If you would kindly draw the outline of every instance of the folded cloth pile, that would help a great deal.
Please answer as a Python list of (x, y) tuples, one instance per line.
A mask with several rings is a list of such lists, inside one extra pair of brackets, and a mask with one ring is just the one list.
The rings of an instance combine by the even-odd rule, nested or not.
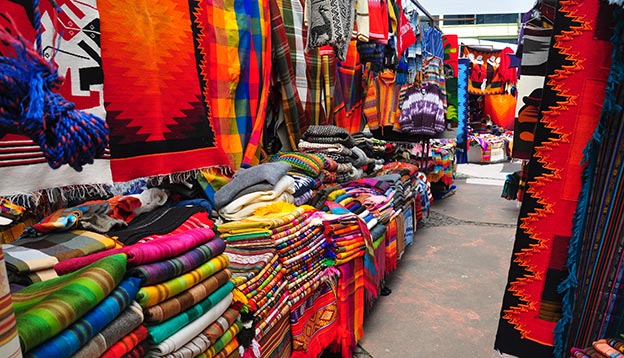
[(390, 186), (395, 192), (394, 199), (394, 206), (395, 210), (399, 210), (403, 208), (417, 196), (419, 192), (418, 188), (421, 184), (422, 179), (418, 175), (418, 167), (412, 164), (403, 162), (392, 162), (384, 165), (375, 178), (375, 179), (388, 182)]
[(277, 202), (294, 202), (295, 183), (293, 178), (286, 175), (291, 169), (291, 165), (286, 162), (276, 162), (264, 163), (248, 169), (241, 168), (234, 176), (230, 182), (219, 189), (215, 194), (215, 203), (219, 214), (225, 221), (233, 221), (243, 219), (253, 214), (255, 209)]
[[(96, 332), (88, 328), (100, 329), (115, 318), (134, 299), (133, 295), (138, 287), (136, 281), (126, 281), (120, 285), (126, 272), (126, 255), (120, 254), (102, 259), (73, 273), (33, 284), (12, 295), (13, 307), (15, 311), (16, 324), (23, 353), (34, 351), (41, 357), (56, 356), (69, 356), (89, 339), (83, 335), (83, 328), (91, 335)], [(61, 355), (48, 355), (48, 352), (61, 351)], [(66, 336), (74, 340), (68, 344), (62, 337)], [(70, 353), (65, 353), (64, 344), (71, 347)], [(60, 334), (61, 338), (55, 339)]]
[(580, 348), (572, 347), (570, 353), (570, 358), (594, 358), (621, 357), (624, 350), (624, 341), (620, 338), (610, 338), (604, 339), (604, 338), (593, 342), (591, 347), (587, 347), (582, 349)]
[(344, 214), (350, 212), (356, 214), (364, 221), (368, 229), (370, 230), (378, 224), (378, 219), (356, 198), (354, 193), (350, 193), (341, 187), (332, 191), (327, 195), (327, 199), (324, 204), (323, 210), (336, 214)]
[(358, 132), (353, 134), (351, 134), (357, 147), (361, 149), (365, 153), (367, 157), (378, 160), (382, 160), (381, 162), (375, 162), (375, 164), (382, 164), (383, 160), (386, 149), (386, 141), (379, 139), (373, 137), (372, 133), (368, 132)]
[(305, 204), (311, 199), (314, 190), (318, 188), (322, 183), (323, 179), (322, 171), (325, 166), (325, 159), (321, 155), (310, 153), (289, 152), (277, 154), (272, 158), (272, 161), (281, 162), (285, 162), (291, 165), (291, 169), (287, 174), (293, 178), (295, 184), (293, 196), (294, 196), (294, 203), (299, 206)]
[(428, 178), (430, 182), (441, 182), (447, 185), (453, 185), (454, 164), (453, 155), (454, 157), (455, 144), (448, 144), (442, 144), (434, 145), (430, 153), (433, 163), (433, 167), (428, 174)]
[(6, 265), (10, 283), (26, 285), (57, 277), (54, 267), (58, 262), (69, 259), (84, 256), (114, 248), (118, 245), (116, 241), (101, 234), (83, 230), (70, 230), (70, 231), (51, 233), (38, 237), (18, 239), (10, 244), (3, 244), (2, 248), (4, 252)]
[(367, 255), (369, 260), (374, 261), (372, 238), (370, 233), (363, 220), (353, 213), (350, 213), (341, 215), (325, 214), (323, 221), (326, 235), (332, 246), (330, 246), (334, 256), (332, 265), (338, 266)]

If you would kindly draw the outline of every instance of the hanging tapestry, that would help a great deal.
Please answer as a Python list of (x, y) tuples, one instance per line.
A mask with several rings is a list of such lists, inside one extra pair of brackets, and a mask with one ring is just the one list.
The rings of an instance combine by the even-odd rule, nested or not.
[(539, 109), (542, 97), (543, 88), (535, 88), (531, 94), (522, 98), (523, 104), (519, 110), (516, 118), (514, 122), (514, 137), (512, 155), (514, 158), (527, 160), (531, 158), (532, 151), (533, 147), (534, 135), (538, 117)]
[(468, 125), (469, 117), (468, 110), (469, 94), (467, 89), (470, 64), (470, 60), (463, 58), (458, 60), (458, 118), (457, 141), (457, 163), (467, 163), (468, 139), (467, 141), (468, 133)]
[(569, 241), (572, 234), (572, 222), (581, 186), (581, 162), (583, 150), (596, 126), (601, 110), (610, 60), (611, 46), (608, 42), (594, 39), (599, 2), (576, 0), (560, 1), (555, 20), (553, 45), (549, 53), (547, 78), (543, 93), (534, 141), (534, 153), (528, 168), (528, 187), (521, 208), (506, 290), (503, 300), (495, 347), (499, 351), (516, 356), (533, 358), (552, 357), (555, 325), (561, 316), (562, 297), (557, 290), (558, 285), (566, 275), (565, 266)]
[(458, 123), (458, 54), (458, 35), (442, 35), (444, 50), (444, 69), (446, 84), (447, 102), (448, 106), (446, 116), (447, 120), (453, 123)]
[(512, 54), (509, 48), (499, 51), (481, 51), (465, 46), (463, 55), (471, 60), (471, 68), (468, 89), (469, 93), (477, 95), (481, 95), (500, 94), (505, 92), (507, 84), (517, 82), (516, 69), (511, 67), (511, 60), (509, 56)]
[[(612, 65), (600, 122), (585, 152), (586, 167), (583, 173), (583, 185), (575, 218), (573, 234), (570, 244), (567, 266), (576, 269), (571, 272), (569, 279), (562, 283), (561, 288), (567, 290), (563, 303), (563, 318), (558, 322), (555, 353), (557, 357), (563, 357), (573, 347), (588, 347), (598, 337), (618, 337), (624, 330), (623, 313), (622, 270), (623, 260), (622, 249), (624, 245), (624, 191), (623, 186), (624, 168), (621, 164), (624, 159), (624, 121), (622, 117), (622, 107), (614, 105), (624, 100), (623, 84), (624, 86), (623, 58), (624, 44), (622, 36), (624, 29), (624, 10), (616, 8), (616, 25), (613, 39), (615, 46)], [(612, 8), (607, 8), (607, 18), (611, 15)]]
[(192, 10), (187, 1), (169, 0), (156, 3), (143, 1), (126, 3), (109, 0), (98, 1), (102, 27), (102, 61), (105, 74), (104, 83), (106, 90), (104, 97), (108, 114), (107, 121), (110, 128), (111, 164), (114, 181), (127, 181), (135, 178), (181, 172), (204, 167), (226, 165), (228, 161), (223, 152), (218, 146), (205, 101), (206, 70), (205, 48), (200, 41), (205, 35), (196, 14), (199, 8), (198, 4), (191, 2)]
[[(103, 77), (100, 47), (100, 22), (95, 0), (87, 0), (82, 2), (64, 1), (59, 3), (62, 11), (58, 16), (49, 1), (42, 1), (40, 9), (41, 23), (43, 30), (41, 38), (44, 58), (51, 59), (54, 52), (54, 63), (58, 68), (59, 76), (64, 76), (64, 81), (58, 92), (66, 99), (74, 103), (77, 109), (84, 110), (104, 119), (106, 115), (103, 98)], [(86, 165), (80, 173), (68, 166), (62, 166), (54, 171), (48, 164), (41, 149), (29, 138), (23, 135), (0, 132), (0, 195), (7, 195), (35, 192), (44, 189), (75, 185), (94, 184), (111, 184), (112, 180), (108, 150), (101, 159), (96, 159), (92, 165)], [(35, 43), (34, 14), (32, 2), (0, 0), (0, 8), (3, 14), (0, 18), (0, 26), (15, 30), (27, 41)], [(62, 33), (62, 37), (58, 39), (58, 33)]]

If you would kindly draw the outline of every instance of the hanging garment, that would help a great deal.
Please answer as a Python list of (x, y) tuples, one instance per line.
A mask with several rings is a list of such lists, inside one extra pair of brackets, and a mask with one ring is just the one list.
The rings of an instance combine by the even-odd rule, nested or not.
[(308, 22), (307, 50), (320, 47), (326, 45), (331, 45), (337, 57), (341, 62), (345, 60), (354, 24), (354, 14), (355, 0), (319, 0), (306, 2), (306, 11)]
[(441, 98), (442, 94), (439, 88), (435, 85), (427, 85), (422, 87), (413, 87), (408, 89), (399, 120), (401, 132), (412, 135), (423, 135), (432, 136), (445, 130), (445, 126), (444, 109), (442, 100)]
[(369, 0), (357, 0), (356, 5), (356, 24), (354, 28), (353, 35), (359, 40), (365, 42), (369, 42), (370, 32), (369, 5)]

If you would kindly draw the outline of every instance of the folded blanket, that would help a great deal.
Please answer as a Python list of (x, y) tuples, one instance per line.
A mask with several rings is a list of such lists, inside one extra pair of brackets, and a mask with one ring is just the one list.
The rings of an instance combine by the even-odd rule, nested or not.
[(145, 341), (147, 337), (147, 330), (145, 326), (140, 325), (127, 335), (120, 340), (110, 346), (101, 356), (101, 358), (120, 358), (132, 351), (137, 347), (140, 343)]
[[(240, 321), (236, 321), (210, 348), (205, 352), (197, 356), (199, 358), (213, 358), (225, 348), (231, 342), (236, 339), (236, 336), (240, 331), (242, 329), (242, 325)], [(232, 352), (224, 352), (226, 357)]]
[(131, 270), (128, 274), (141, 278), (143, 286), (153, 285), (176, 277), (188, 272), (198, 267), (202, 264), (219, 255), (225, 250), (225, 242), (219, 238), (214, 240), (190, 250), (181, 255), (171, 259), (139, 266)]
[(221, 254), (202, 265), (196, 269), (170, 280), (157, 285), (142, 287), (136, 297), (137, 302), (143, 307), (151, 307), (172, 297), (196, 285), (200, 282), (213, 275), (217, 272), (228, 266), (229, 260), (225, 254)]
[(143, 323), (143, 313), (141, 307), (134, 301), (123, 313), (108, 325), (99, 333), (95, 336), (74, 355), (73, 358), (88, 358), (99, 357), (114, 344), (129, 334)]
[(149, 324), (157, 324), (167, 320), (174, 316), (179, 314), (194, 305), (200, 302), (206, 298), (220, 287), (226, 284), (231, 277), (231, 271), (225, 268), (195, 286), (184, 292), (157, 305), (144, 309), (145, 322)]
[(110, 206), (108, 202), (101, 200), (84, 203), (84, 204), (74, 207), (60, 209), (30, 227), (26, 228), (20, 238), (34, 237), (41, 236), (48, 233), (67, 231), (76, 228), (78, 222), (82, 216), (87, 213), (100, 214), (107, 214), (110, 210)]
[(291, 168), (289, 164), (284, 162), (275, 162), (262, 164), (246, 169), (239, 169), (230, 182), (223, 186), (216, 192), (214, 197), (216, 207), (218, 210), (229, 203), (237, 197), (249, 193), (257, 191), (264, 191), (269, 190), (274, 187), (277, 183)]
[(237, 220), (252, 215), (254, 211), (258, 208), (277, 201), (285, 201), (291, 203), (295, 201), (292, 195), (294, 192), (294, 179), (289, 176), (284, 176), (276, 183), (275, 187), (267, 191), (259, 191), (243, 195), (233, 201), (222, 207), (219, 211), (220, 216), (227, 220)]
[(157, 356), (163, 356), (171, 353), (179, 349), (193, 339), (214, 322), (223, 315), (230, 305), (231, 300), (228, 300), (226, 295), (226, 298), (217, 303), (217, 304), (195, 320), (184, 327), (159, 344), (149, 348), (149, 354)]
[(133, 267), (153, 262), (169, 259), (178, 256), (187, 251), (211, 240), (215, 237), (215, 233), (211, 229), (201, 228), (189, 230), (179, 234), (168, 236), (164, 236), (146, 243), (127, 246), (122, 248), (109, 250), (78, 258), (71, 259), (58, 263), (53, 267), (58, 274), (63, 275), (72, 272), (104, 257), (119, 253), (125, 253), (128, 258), (128, 265)]
[(285, 162), (290, 164), (292, 172), (297, 172), (316, 177), (320, 174), (325, 164), (323, 158), (319, 155), (312, 153), (290, 152), (282, 153), (273, 157), (271, 161), (280, 162)]
[(22, 346), (24, 352), (28, 351), (39, 344), (63, 330), (93, 308), (114, 290), (125, 274), (126, 262), (126, 255), (115, 255), (99, 261), (72, 274), (34, 284), (12, 295), (13, 304), (16, 315), (16, 323)]
[(2, 245), (8, 270), (19, 274), (53, 268), (58, 262), (72, 258), (84, 256), (100, 251), (110, 249), (116, 246), (116, 241), (103, 235), (93, 232), (81, 230), (72, 230), (64, 232), (50, 234), (34, 238), (23, 238), (8, 244)]
[(146, 345), (147, 347), (146, 341), (143, 341), (126, 354), (121, 357), (124, 358), (144, 358), (146, 355), (146, 350), (147, 352)]
[(167, 358), (192, 358), (207, 351), (210, 346), (211, 346), (232, 326), (239, 316), (239, 311), (233, 308), (228, 308), (222, 315), (189, 342), (172, 353), (165, 356)]
[(225, 345), (221, 351), (216, 354), (215, 354), (213, 358), (235, 358), (239, 357), (239, 344), (238, 337), (235, 336), (230, 342)]
[(140, 281), (138, 278), (130, 277), (121, 282), (117, 288), (99, 304), (80, 319), (59, 334), (50, 339), (29, 352), (29, 356), (36, 357), (54, 357), (58, 358), (65, 357), (69, 357), (77, 351), (80, 347), (84, 345), (107, 325), (117, 317), (133, 302), (140, 285)]
[(228, 282), (213, 293), (209, 297), (180, 314), (158, 325), (148, 327), (149, 332), (148, 337), (150, 343), (159, 344), (174, 333), (209, 310), (226, 297), (231, 303), (232, 297), (232, 290), (234, 287), (233, 283)]

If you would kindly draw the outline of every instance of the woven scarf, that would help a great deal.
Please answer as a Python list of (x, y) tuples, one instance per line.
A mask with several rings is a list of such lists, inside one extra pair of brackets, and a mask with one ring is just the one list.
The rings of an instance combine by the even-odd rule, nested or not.
[(147, 330), (144, 325), (140, 325), (127, 335), (122, 338), (118, 341), (111, 345), (101, 356), (101, 358), (121, 358), (135, 349), (140, 343), (144, 342), (147, 337)]
[(139, 266), (131, 270), (129, 274), (140, 278), (143, 286), (150, 286), (174, 278), (190, 271), (198, 267), (202, 264), (219, 255), (225, 250), (225, 242), (220, 239), (214, 239), (207, 243), (190, 250), (181, 255), (171, 259)]
[(49, 338), (57, 334), (84, 315), (106, 297), (119, 283), (125, 273), (126, 265), (126, 255), (115, 255), (99, 261), (74, 273), (32, 285), (13, 295), (13, 301), (16, 314), (16, 322), (23, 350), (28, 351)]
[[(197, 356), (199, 358), (213, 358), (219, 353), (232, 341), (236, 339), (236, 335), (239, 333), (242, 328), (242, 325), (240, 321), (235, 321), (227, 331), (217, 340), (210, 347), (207, 351)], [(225, 356), (229, 355), (227, 351)]]
[(230, 305), (231, 300), (223, 299), (210, 309), (195, 320), (191, 322), (159, 344), (151, 347), (149, 349), (150, 354), (157, 356), (164, 356), (180, 349), (192, 340), (210, 325), (214, 323), (217, 319), (223, 315)]
[(226, 268), (216, 273), (210, 277), (184, 292), (157, 305), (148, 308), (144, 310), (145, 322), (152, 325), (161, 323), (179, 314), (194, 305), (197, 304), (206, 298), (220, 287), (226, 284), (231, 277), (231, 271)]
[(140, 326), (143, 321), (143, 313), (141, 307), (134, 301), (123, 313), (108, 325), (79, 350), (72, 358), (85, 358), (100, 357), (109, 348)]
[(232, 294), (231, 292), (234, 287), (233, 283), (228, 282), (213, 293), (207, 298), (178, 315), (160, 324), (148, 327), (150, 343), (159, 344), (174, 333), (208, 311), (223, 299), (232, 300)]
[(131, 277), (122, 281), (116, 289), (99, 304), (80, 319), (59, 334), (29, 352), (29, 355), (35, 357), (70, 357), (76, 352), (107, 325), (121, 314), (133, 301), (139, 288), (140, 279)]
[(142, 287), (139, 291), (136, 298), (138, 303), (144, 308), (150, 307), (155, 305), (177, 295), (190, 288), (228, 266), (229, 260), (226, 255), (222, 254), (199, 266), (198, 268), (187, 273), (157, 285)]
[(128, 265), (132, 267), (163, 260), (178, 256), (185, 252), (202, 244), (209, 242), (215, 237), (215, 233), (210, 229), (202, 228), (188, 230), (179, 234), (159, 238), (146, 243), (132, 245), (117, 249), (109, 250), (83, 257), (68, 260), (58, 263), (54, 268), (56, 272), (62, 275), (72, 272), (104, 257), (119, 253), (123, 253), (127, 255), (128, 259)]

